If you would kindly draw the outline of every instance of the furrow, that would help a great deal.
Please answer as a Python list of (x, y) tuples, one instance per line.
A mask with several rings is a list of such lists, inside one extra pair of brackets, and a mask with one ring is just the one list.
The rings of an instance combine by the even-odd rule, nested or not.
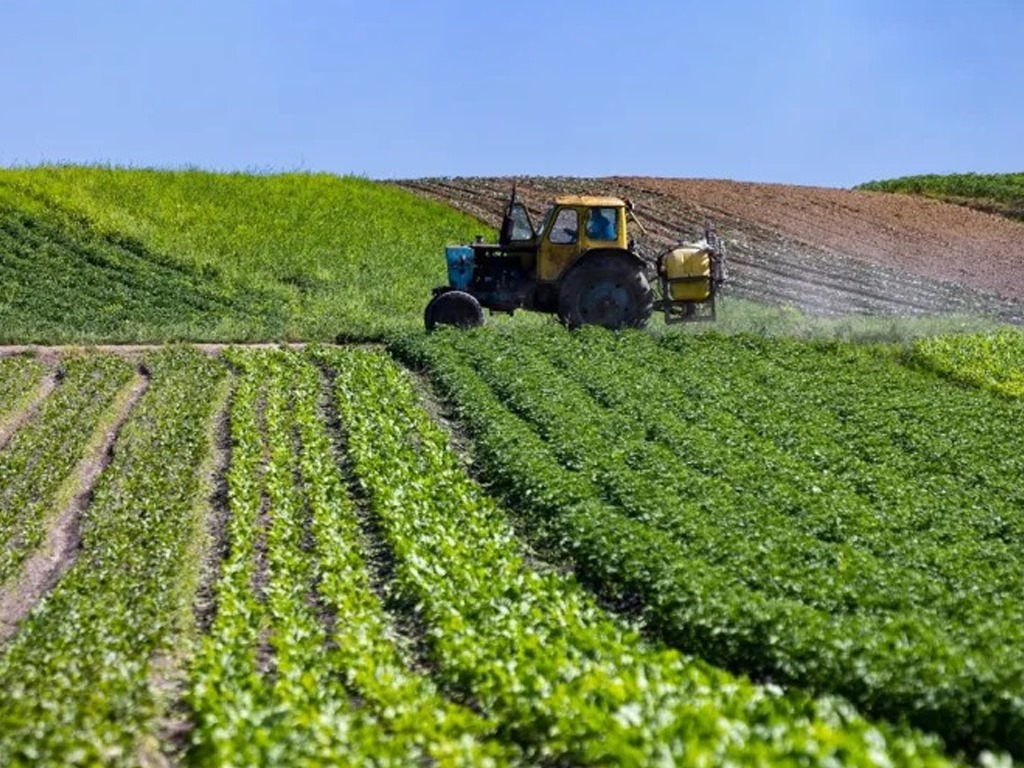
[(57, 581), (72, 564), (81, 542), (80, 519), (90, 502), (97, 479), (112, 461), (116, 440), (132, 410), (149, 385), (148, 372), (142, 369), (137, 373), (135, 382), (121, 393), (113, 405), (110, 412), (101, 422), (93, 442), (67, 482), (75, 487), (70, 503), (49, 523), (42, 544), (22, 563), (20, 576), (10, 584), (0, 586), (0, 644), (10, 637), (35, 604)]
[(16, 396), (12, 396), (4, 413), (0, 413), (0, 452), (2, 452), (15, 433), (35, 416), (45, 401), (58, 385), (60, 380), (60, 371), (55, 371), (42, 377), (34, 391), (29, 390)]
[(212, 442), (212, 452), (206, 518), (206, 543), (202, 557), (202, 573), (193, 608), (198, 633), (204, 634), (208, 632), (216, 616), (215, 592), (217, 583), (221, 580), (230, 549), (228, 530), (230, 522), (227, 474), (232, 461), (232, 449), (230, 415), (234, 404), (236, 374), (232, 371), (230, 387), (224, 405), (214, 422)]
[(0, 585), (6, 585), (16, 576), (22, 564), (44, 540), (49, 522), (57, 510), (68, 506), (77, 487), (73, 472), (76, 466), (102, 438), (103, 425), (117, 413), (111, 410), (119, 392), (132, 377), (132, 368), (126, 360), (109, 356), (95, 355), (68, 359), (64, 364), (63, 384), (41, 403), (37, 416), (16, 433), (4, 452), (0, 453)]
[(217, 394), (224, 367), (189, 350), (174, 348), (145, 358), (151, 381), (119, 431), (111, 464), (98, 478), (89, 506), (82, 515), (81, 548), (75, 562), (22, 623), (4, 647), (0, 662), (0, 763), (54, 765), (82, 764), (137, 765), (143, 744), (154, 738), (165, 705), (150, 687), (150, 663), (172, 649), (188, 652), (198, 565), (192, 557), (203, 534), (201, 470), (210, 448), (204, 437), (218, 404)]

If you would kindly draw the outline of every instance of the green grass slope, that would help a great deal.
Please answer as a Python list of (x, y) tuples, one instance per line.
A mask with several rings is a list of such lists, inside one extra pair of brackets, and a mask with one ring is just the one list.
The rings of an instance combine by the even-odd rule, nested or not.
[(890, 180), (874, 181), (860, 185), (855, 189), (919, 195), (961, 205), (985, 212), (1000, 215), (1024, 222), (1024, 173), (998, 174), (982, 174), (968, 173), (964, 174), (910, 176)]
[(305, 340), (331, 340), (339, 335), (359, 339), (378, 339), (395, 330), (419, 326), (430, 288), (445, 281), (443, 245), (489, 231), (474, 219), (395, 188), (360, 179), (320, 174), (262, 175), (54, 166), (0, 170), (0, 343)]

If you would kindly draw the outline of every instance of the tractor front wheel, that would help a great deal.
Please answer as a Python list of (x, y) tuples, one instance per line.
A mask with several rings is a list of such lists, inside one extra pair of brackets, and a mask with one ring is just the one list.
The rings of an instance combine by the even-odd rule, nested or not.
[(587, 325), (598, 325), (611, 329), (645, 326), (653, 311), (654, 294), (641, 268), (623, 256), (609, 254), (595, 255), (573, 268), (563, 281), (559, 291), (558, 316), (563, 323), (571, 328)]
[(484, 322), (483, 311), (478, 301), (471, 294), (461, 291), (452, 290), (436, 295), (428, 304), (424, 313), (425, 326), (427, 331), (433, 331), (438, 325), (444, 325), (465, 328), (481, 326)]

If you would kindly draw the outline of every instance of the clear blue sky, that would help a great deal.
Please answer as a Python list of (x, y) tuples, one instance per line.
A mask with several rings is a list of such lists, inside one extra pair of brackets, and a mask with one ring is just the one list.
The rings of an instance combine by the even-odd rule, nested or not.
[(388, 0), (276, 2), (265, 0), (2, 0), (0, 12), (0, 165), (71, 162), (262, 171), (309, 170), (392, 178), (428, 175), (662, 175), (846, 186), (870, 179), (926, 172), (1024, 172), (1024, 0), (650, 0), (521, 0), (500, 3), (483, 0)]

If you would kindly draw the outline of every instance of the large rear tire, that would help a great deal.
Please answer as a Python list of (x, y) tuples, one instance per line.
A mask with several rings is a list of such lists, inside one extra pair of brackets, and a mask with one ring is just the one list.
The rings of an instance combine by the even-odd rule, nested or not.
[(437, 295), (430, 301), (425, 309), (424, 316), (425, 327), (428, 332), (434, 330), (437, 326), (442, 325), (464, 328), (476, 327), (483, 325), (484, 321), (483, 311), (478, 301), (471, 294), (461, 291), (452, 290)]
[(641, 267), (625, 256), (613, 254), (595, 254), (572, 268), (563, 281), (559, 292), (558, 315), (561, 321), (571, 329), (585, 325), (598, 325), (609, 329), (638, 328), (645, 326), (653, 311), (654, 294)]

